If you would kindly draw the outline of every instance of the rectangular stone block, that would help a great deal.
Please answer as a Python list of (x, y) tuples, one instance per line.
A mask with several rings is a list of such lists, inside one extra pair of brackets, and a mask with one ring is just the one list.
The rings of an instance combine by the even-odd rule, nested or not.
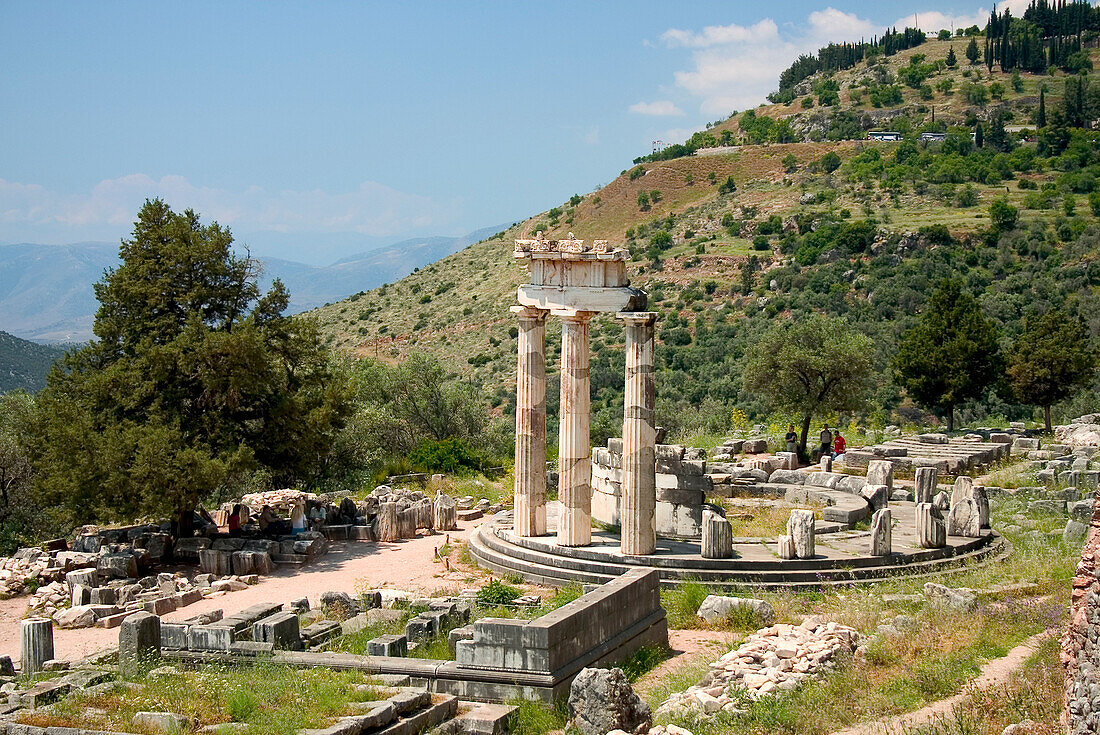
[(656, 484), (656, 489), (692, 490), (704, 493), (710, 492), (713, 487), (711, 479), (707, 476), (699, 476), (677, 475), (658, 472), (655, 476)]
[(161, 634), (161, 644), (162, 648), (183, 650), (188, 648), (190, 641), (189, 637), (190, 625), (182, 623), (176, 623), (162, 622), (160, 630)]
[(705, 498), (704, 493), (700, 491), (688, 489), (671, 489), (658, 487), (656, 493), (656, 501), (663, 502), (679, 505), (686, 505), (691, 506), (702, 505)]
[(198, 651), (228, 651), (234, 640), (234, 631), (232, 626), (218, 623), (207, 625), (192, 625), (189, 630), (188, 641), (188, 649)]
[(203, 599), (202, 590), (198, 588), (182, 591), (176, 593), (172, 596), (175, 601), (177, 609), (183, 607), (196, 603)]
[(252, 629), (253, 641), (271, 643), (276, 650), (298, 650), (302, 648), (299, 626), (299, 618), (297, 614), (288, 612), (280, 612), (254, 623)]
[(657, 444), (655, 447), (655, 458), (658, 460), (672, 460), (679, 461), (683, 459), (685, 447), (680, 445), (675, 445)]
[(407, 654), (407, 639), (405, 635), (392, 634), (375, 637), (366, 643), (366, 654), (372, 656), (405, 657)]
[(158, 597), (148, 600), (143, 603), (143, 609), (147, 612), (158, 616), (162, 616), (168, 614), (176, 609), (176, 601), (171, 597), (158, 596)]

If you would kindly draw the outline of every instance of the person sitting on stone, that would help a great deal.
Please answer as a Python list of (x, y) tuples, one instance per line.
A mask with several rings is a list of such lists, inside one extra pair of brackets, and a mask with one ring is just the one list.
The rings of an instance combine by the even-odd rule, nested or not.
[(271, 537), (285, 535), (289, 529), (287, 523), (276, 515), (270, 505), (264, 505), (258, 517), (259, 528), (262, 535)]
[(819, 458), (826, 455), (832, 456), (833, 435), (829, 428), (827, 423), (825, 423), (819, 436), (820, 443), (818, 455)]
[(327, 518), (327, 511), (323, 503), (319, 501), (315, 501), (311, 506), (308, 515), (309, 524), (312, 530), (319, 530), (325, 525)]
[(307, 522), (305, 510), (305, 502), (303, 498), (299, 498), (292, 504), (290, 521), (291, 525), (291, 533), (296, 535), (305, 531), (307, 527)]

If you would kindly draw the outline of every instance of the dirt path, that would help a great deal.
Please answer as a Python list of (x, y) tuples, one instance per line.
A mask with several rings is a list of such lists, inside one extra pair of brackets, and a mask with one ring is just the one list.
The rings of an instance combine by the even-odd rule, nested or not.
[[(321, 593), (332, 590), (353, 593), (358, 589), (386, 587), (417, 592), (457, 591), (463, 588), (477, 585), (474, 575), (481, 573), (468, 570), (445, 571), (441, 563), (433, 562), (434, 549), (444, 544), (445, 534), (439, 533), (391, 543), (334, 542), (328, 555), (305, 567), (284, 567), (247, 589), (203, 600), (166, 616), (167, 620), (182, 619), (220, 608), (228, 615), (260, 602), (282, 602), (307, 596), (315, 606)], [(55, 658), (74, 660), (117, 645), (118, 629), (89, 629), (67, 630), (54, 628)], [(7, 655), (18, 661), (20, 641), (19, 625), (26, 612), (29, 597), (0, 601), (0, 656)], [(479, 520), (459, 524), (460, 529), (449, 532), (451, 540), (465, 539)]]
[[(966, 691), (946, 699), (935, 702), (919, 710), (858, 725), (834, 733), (831, 735), (889, 735), (894, 733), (905, 732), (921, 725), (928, 724), (939, 718), (949, 716), (954, 706), (962, 701), (966, 695)], [(988, 689), (1006, 683), (1009, 678), (1038, 647), (1044, 638), (1053, 635), (1053, 631), (1046, 631), (1029, 638), (1011, 650), (1003, 657), (988, 662), (977, 677), (966, 686), (967, 691)]]
[(672, 652), (671, 656), (639, 679), (633, 686), (644, 696), (652, 683), (661, 681), (666, 675), (680, 668), (692, 665), (702, 660), (711, 662), (732, 648), (737, 636), (733, 633), (726, 631), (698, 630), (669, 630), (669, 645)]

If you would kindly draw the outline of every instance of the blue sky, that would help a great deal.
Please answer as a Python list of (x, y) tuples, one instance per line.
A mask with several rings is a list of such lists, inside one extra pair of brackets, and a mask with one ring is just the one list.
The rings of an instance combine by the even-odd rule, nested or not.
[(760, 102), (795, 56), (833, 40), (854, 40), (917, 19), (926, 30), (984, 21), (990, 6), (969, 2), (610, 2), (418, 2), (50, 3), (3, 0), (0, 14), (0, 242), (60, 243), (125, 237), (143, 198), (160, 195), (178, 210), (189, 206), (229, 227), (256, 254), (320, 263), (408, 236), (452, 234), (521, 219), (609, 181), (657, 139), (678, 141), (709, 122)]

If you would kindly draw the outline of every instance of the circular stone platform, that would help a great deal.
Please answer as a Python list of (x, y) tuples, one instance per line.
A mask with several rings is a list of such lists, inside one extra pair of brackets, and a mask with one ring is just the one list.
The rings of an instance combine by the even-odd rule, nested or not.
[(816, 558), (784, 561), (778, 557), (776, 539), (735, 538), (733, 559), (702, 559), (699, 542), (659, 538), (655, 554), (633, 558), (619, 554), (619, 535), (594, 528), (590, 547), (564, 547), (556, 545), (557, 502), (547, 503), (549, 535), (522, 539), (513, 533), (511, 511), (502, 511), (474, 530), (469, 541), (470, 553), (480, 566), (502, 574), (517, 574), (536, 584), (560, 586), (573, 582), (602, 584), (636, 567), (647, 567), (659, 570), (663, 586), (674, 586), (678, 581), (693, 580), (716, 586), (763, 588), (811, 588), (876, 582), (893, 578), (948, 573), (1002, 559), (1010, 550), (1009, 544), (996, 532), (984, 529), (981, 538), (948, 537), (946, 548), (924, 550), (917, 545), (914, 502), (890, 502), (894, 523), (892, 535), (894, 553), (887, 557), (869, 556), (870, 531), (851, 530), (847, 526), (820, 522), (815, 541)]

